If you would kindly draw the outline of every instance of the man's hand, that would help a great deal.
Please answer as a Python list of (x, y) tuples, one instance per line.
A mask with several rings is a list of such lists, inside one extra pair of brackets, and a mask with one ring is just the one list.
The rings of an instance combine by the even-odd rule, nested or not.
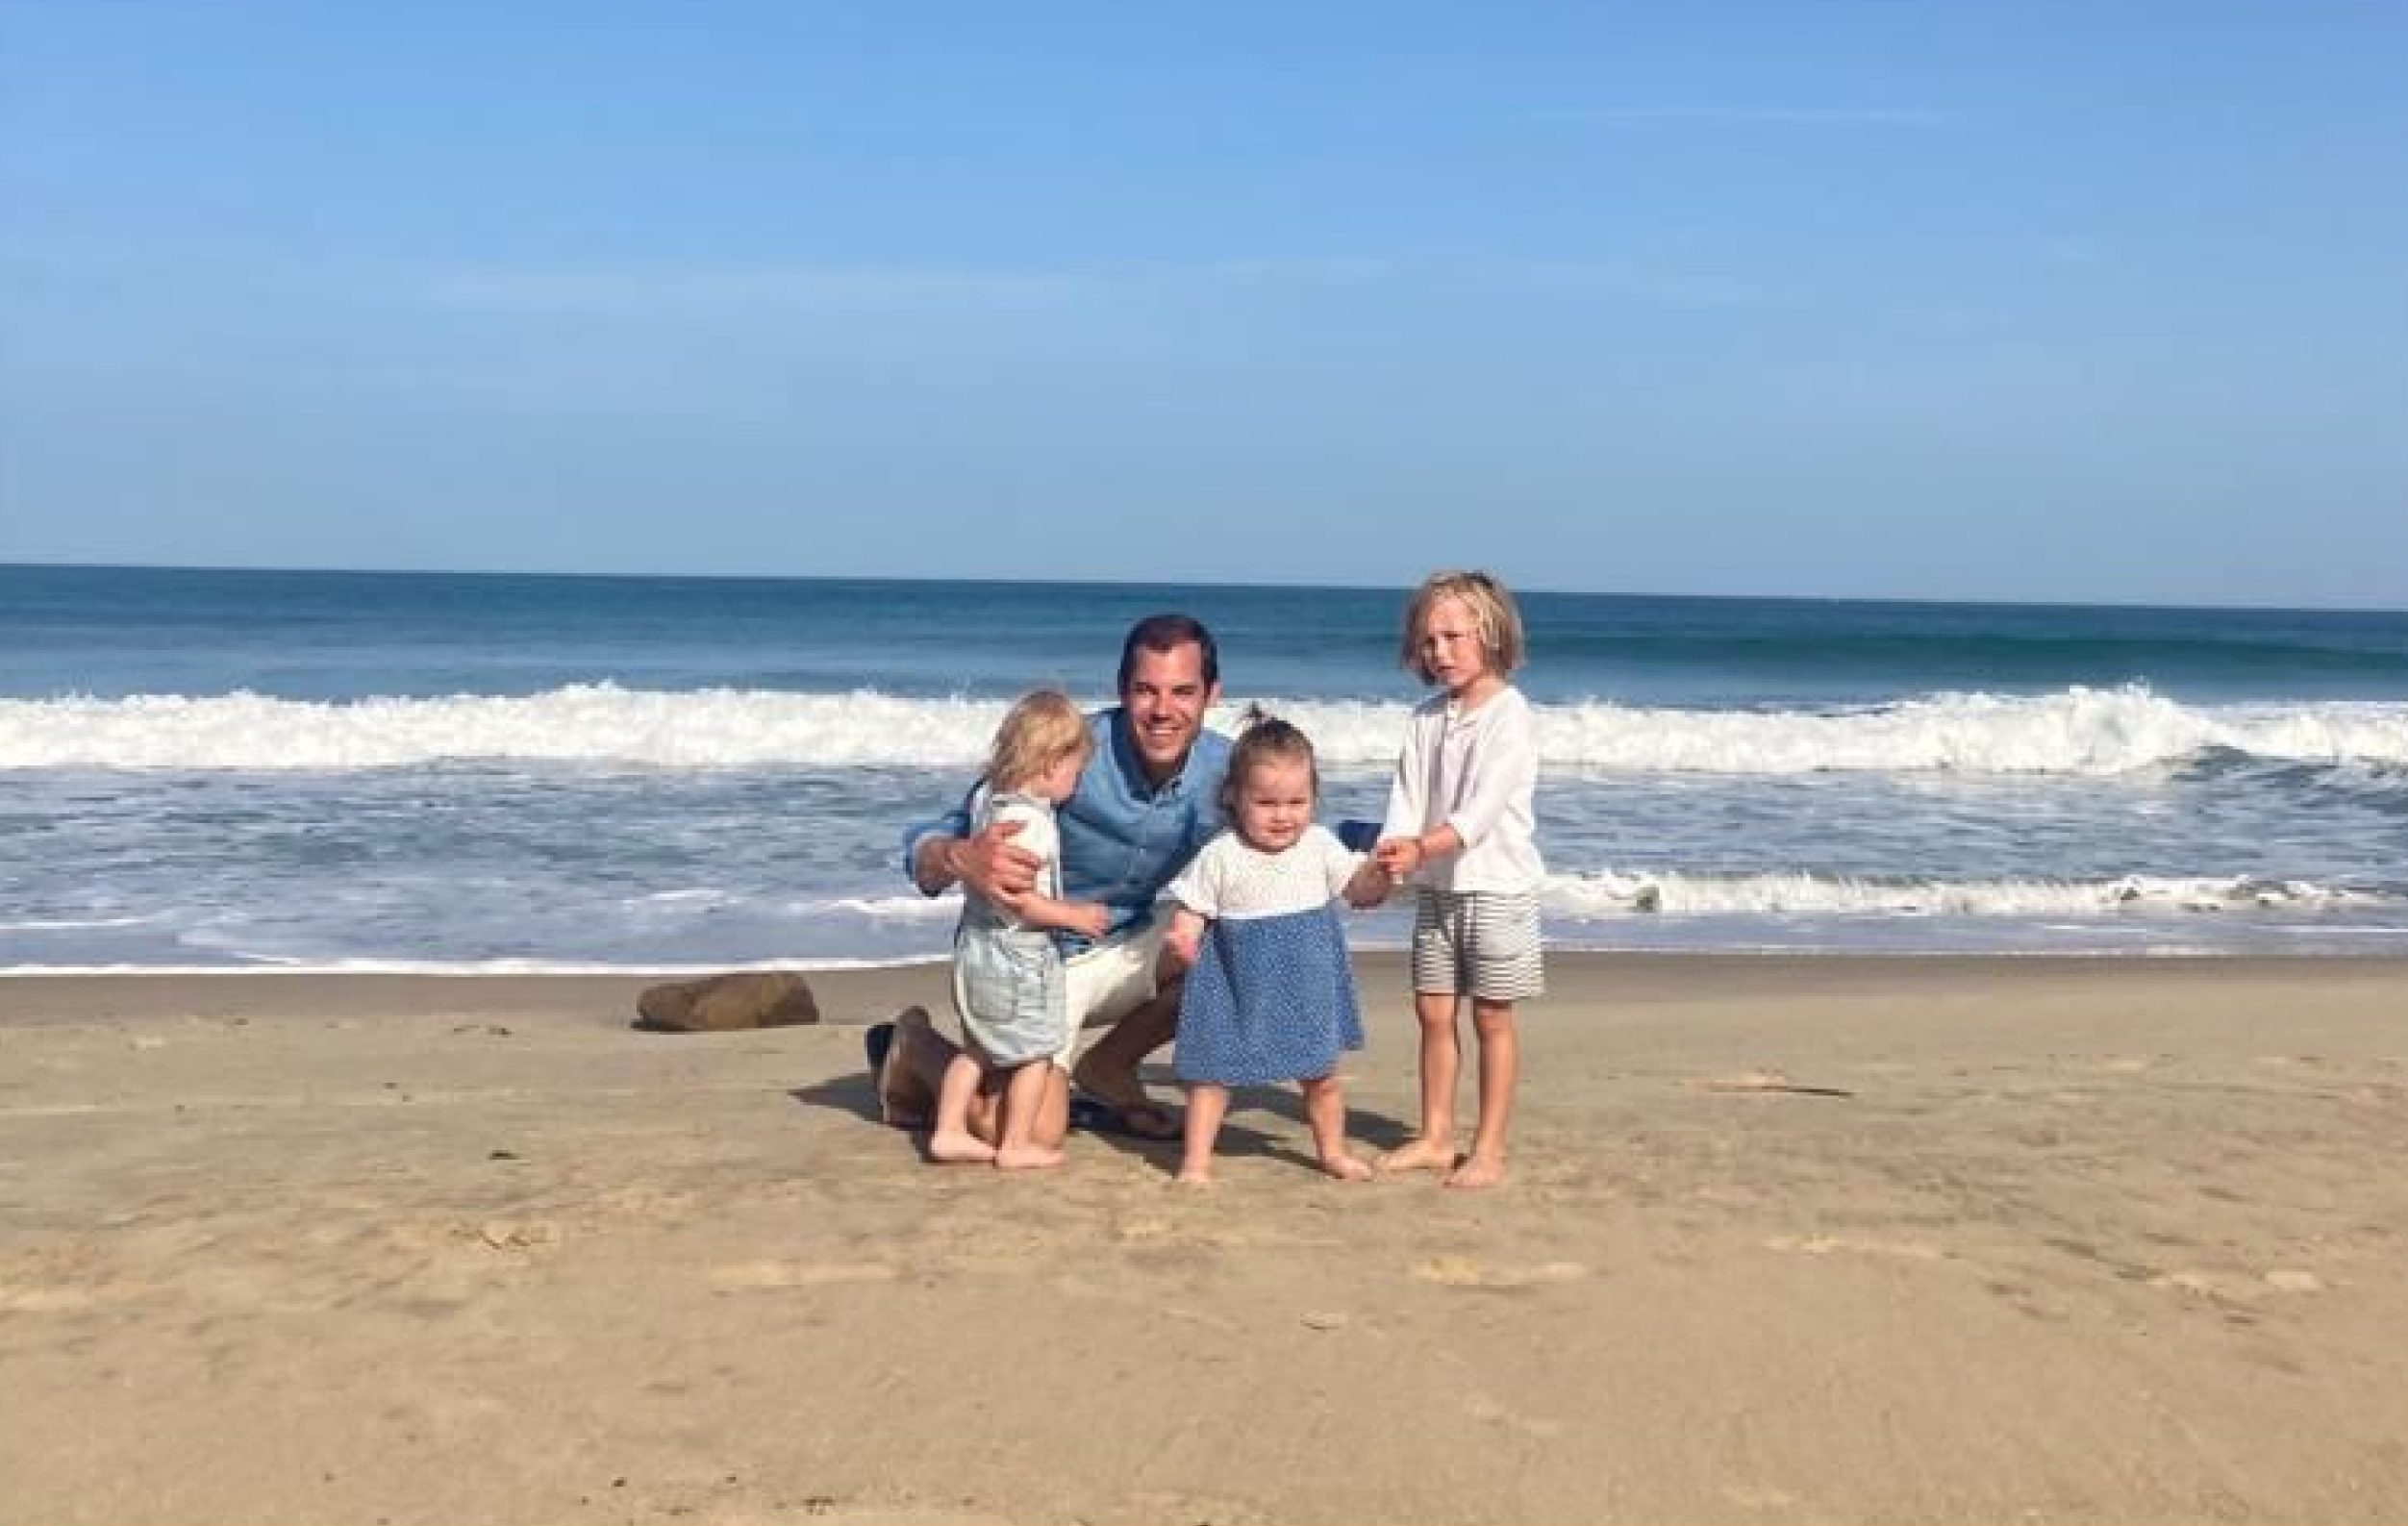
[(1010, 841), (1024, 828), (1024, 821), (1009, 820), (991, 823), (977, 835), (964, 838), (931, 838), (919, 850), (922, 888), (934, 893), (955, 883), (1011, 912), (1033, 890), (1041, 860)]

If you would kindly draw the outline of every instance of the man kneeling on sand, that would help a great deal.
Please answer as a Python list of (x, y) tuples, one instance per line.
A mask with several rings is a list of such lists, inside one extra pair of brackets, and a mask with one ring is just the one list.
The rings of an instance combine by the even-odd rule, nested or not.
[[(1071, 1124), (1167, 1140), (1180, 1135), (1178, 1119), (1144, 1096), (1138, 1064), (1174, 1037), (1180, 991), (1163, 970), (1164, 925), (1153, 913), (1160, 893), (1221, 825), (1217, 801), (1231, 743), (1202, 725), (1219, 692), (1217, 646), (1204, 625), (1189, 616), (1167, 613), (1139, 621), (1124, 639), (1117, 678), (1118, 704), (1088, 717), (1093, 746), (1071, 797), (1059, 808), (1062, 894), (1070, 900), (1101, 903), (1111, 912), (1107, 931), (1099, 940), (1062, 934), (1069, 1038), (1050, 1069), (1032, 1136), (1043, 1147), (1058, 1146)], [(1017, 825), (1004, 822), (973, 834), (966, 803), (940, 819), (915, 825), (904, 835), (905, 871), (922, 893), (933, 896), (960, 884), (1007, 910), (1034, 892), (1039, 861), (1011, 842)], [(916, 1131), (930, 1126), (937, 1088), (959, 1046), (916, 1007), (869, 1031), (866, 1041), (885, 1121)], [(997, 1099), (989, 1091), (973, 1102), (968, 1127), (989, 1144), (997, 1140)], [(1111, 1030), (1073, 1063), (1081, 1027), (1101, 1025)]]

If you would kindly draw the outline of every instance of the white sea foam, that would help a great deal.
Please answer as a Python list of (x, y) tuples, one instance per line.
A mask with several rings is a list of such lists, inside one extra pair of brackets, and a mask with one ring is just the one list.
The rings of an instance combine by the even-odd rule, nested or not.
[(510, 959), (443, 961), (428, 960), (336, 958), (251, 965), (112, 963), (0, 965), (0, 979), (94, 975), (292, 977), (338, 975), (398, 975), (453, 978), (506, 976), (586, 976), (679, 978), (734, 972), (769, 971), (815, 972), (903, 968), (931, 963), (943, 956), (921, 953), (889, 959), (840, 958), (690, 963)]
[[(775, 767), (976, 767), (1004, 707), (997, 701), (749, 690), (651, 691), (584, 684), (525, 697), (378, 698), (336, 704), (287, 700), (252, 694), (0, 701), (0, 769), (349, 770), (480, 762), (686, 770)], [(1771, 775), (1847, 771), (2104, 776), (2147, 769), (2219, 748), (2269, 760), (2408, 764), (2408, 703), (2379, 702), (2193, 706), (2131, 688), (2075, 688), (2044, 696), (1940, 695), (1845, 713), (1645, 709), (1592, 700), (1537, 707), (1538, 747), (1549, 770)], [(1332, 766), (1379, 767), (1391, 761), (1409, 708), (1403, 703), (1269, 700), (1266, 707), (1303, 725)], [(1242, 700), (1216, 711), (1216, 724), (1235, 726)]]
[(157, 919), (152, 915), (129, 915), (123, 916), (74, 918), (32, 918), (17, 920), (0, 920), (0, 934), (22, 932), (75, 932), (142, 926)]
[(1541, 888), (1542, 908), (1549, 913), (1578, 918), (1652, 913), (1678, 915), (1787, 914), (1992, 917), (2076, 916), (2254, 911), (2308, 913), (2408, 906), (2401, 898), (2299, 881), (2128, 876), (2099, 881), (2004, 880), (1969, 881), (1859, 879), (1803, 874), (1720, 876), (1607, 870), (1594, 874), (1553, 874)]

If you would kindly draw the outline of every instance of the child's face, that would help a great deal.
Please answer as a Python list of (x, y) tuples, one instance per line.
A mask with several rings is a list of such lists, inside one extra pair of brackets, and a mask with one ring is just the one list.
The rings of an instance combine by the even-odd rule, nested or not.
[(1310, 763), (1306, 761), (1272, 758), (1253, 763), (1238, 794), (1238, 829), (1247, 842), (1260, 850), (1277, 853), (1296, 843), (1312, 822), (1315, 803)]
[(1035, 781), (1035, 791), (1058, 807), (1066, 803), (1075, 791), (1088, 758), (1086, 750), (1079, 750), (1063, 755)]
[(1424, 666), (1449, 693), (1461, 693), (1478, 684), (1489, 672), (1488, 653), (1476, 615), (1462, 599), (1443, 595), (1431, 603), (1420, 633), (1419, 653)]

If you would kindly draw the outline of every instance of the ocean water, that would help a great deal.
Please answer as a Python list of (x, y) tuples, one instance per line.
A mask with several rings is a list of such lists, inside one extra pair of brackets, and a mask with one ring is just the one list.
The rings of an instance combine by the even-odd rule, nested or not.
[[(955, 906), (916, 896), (900, 875), (899, 833), (960, 795), (1008, 698), (1041, 682), (1107, 703), (1121, 633), (1140, 614), (1178, 608), (1206, 619), (1222, 642), (1225, 725), (1251, 700), (1298, 721), (1322, 751), (1327, 816), (1376, 815), (1413, 684), (1395, 663), (1401, 589), (357, 574), (0, 566), (0, 970), (131, 968), (669, 969), (899, 961), (942, 953)], [(2408, 954), (2408, 614), (1926, 605), (1526, 594), (1533, 661), (1520, 682), (1538, 706), (1547, 934), (1561, 947), (1908, 952)], [(1393, 909), (1353, 924), (1365, 947), (1402, 941)]]

